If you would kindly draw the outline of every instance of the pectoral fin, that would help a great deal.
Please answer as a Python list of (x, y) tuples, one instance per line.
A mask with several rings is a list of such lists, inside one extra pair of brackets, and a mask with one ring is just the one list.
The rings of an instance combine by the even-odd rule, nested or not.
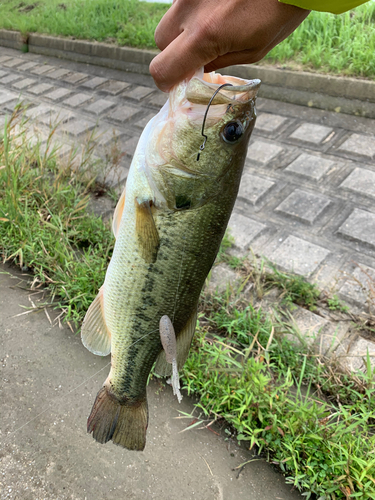
[[(195, 310), (184, 327), (178, 335), (176, 340), (177, 346), (177, 364), (178, 370), (181, 370), (188, 356), (190, 348), (191, 343), (196, 329), (197, 313)], [(155, 373), (161, 376), (172, 376), (172, 365), (168, 363), (166, 358), (166, 354), (164, 350), (158, 355), (156, 362), (155, 369)]]
[(125, 196), (126, 188), (125, 188), (116, 206), (114, 214), (113, 219), (112, 227), (114, 235), (117, 239), (117, 236), (119, 229), (122, 216), (125, 204)]
[(148, 263), (152, 263), (156, 261), (158, 249), (159, 249), (160, 240), (151, 209), (151, 202), (149, 201), (139, 203), (136, 199), (136, 231), (142, 257)]
[(97, 355), (106, 356), (111, 352), (111, 335), (105, 322), (103, 308), (103, 287), (101, 287), (98, 294), (90, 306), (84, 319), (81, 330), (81, 337), (83, 345), (91, 352)]

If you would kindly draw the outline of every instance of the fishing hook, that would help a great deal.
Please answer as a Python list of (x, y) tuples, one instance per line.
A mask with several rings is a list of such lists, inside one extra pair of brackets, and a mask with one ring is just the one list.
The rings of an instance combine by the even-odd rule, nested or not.
[(225, 83), (216, 89), (216, 90), (212, 96), (208, 104), (205, 112), (203, 121), (201, 134), (204, 138), (204, 141), (200, 147), (200, 151), (198, 153), (196, 162), (197, 161), (199, 161), (201, 152), (202, 151), (204, 150), (206, 143), (206, 142), (208, 138), (206, 134), (204, 134), (204, 130), (206, 119), (208, 114), (209, 108), (213, 100), (217, 94), (223, 87), (228, 86), (233, 86), (233, 85), (229, 83)]

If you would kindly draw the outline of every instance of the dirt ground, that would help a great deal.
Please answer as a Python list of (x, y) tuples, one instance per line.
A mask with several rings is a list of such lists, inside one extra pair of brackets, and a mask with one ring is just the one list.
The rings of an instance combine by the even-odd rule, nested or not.
[(185, 396), (181, 404), (173, 397), (171, 389), (153, 380), (148, 389), (150, 416), (146, 448), (144, 452), (131, 452), (111, 444), (99, 445), (86, 432), (86, 421), (96, 394), (109, 371), (109, 358), (96, 357), (84, 348), (78, 336), (72, 333), (68, 327), (52, 326), (44, 311), (21, 315), (25, 310), (19, 306), (30, 306), (29, 293), (21, 288), (26, 285), (17, 278), (20, 273), (13, 268), (2, 266), (0, 270), (0, 319), (1, 395), (0, 498), (15, 500), (113, 500), (118, 499), (197, 500), (294, 500), (302, 497), (288, 485), (274, 467), (261, 459), (248, 464), (240, 471), (236, 467), (254, 458), (249, 451), (239, 448), (234, 442), (200, 426), (184, 431), (192, 422), (194, 417), (184, 418), (182, 413), (198, 415), (191, 399)]

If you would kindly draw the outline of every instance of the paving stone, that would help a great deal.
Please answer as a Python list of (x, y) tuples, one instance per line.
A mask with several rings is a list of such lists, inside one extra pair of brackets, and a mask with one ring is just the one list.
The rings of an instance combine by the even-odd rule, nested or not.
[(30, 118), (30, 119), (34, 119), (39, 117), (44, 114), (51, 112), (51, 110), (53, 110), (50, 105), (46, 104), (43, 103), (33, 108), (26, 111), (26, 116)]
[(143, 129), (148, 123), (155, 115), (155, 113), (150, 113), (145, 117), (135, 123), (137, 126)]
[(4, 71), (0, 70), (0, 78), (1, 78), (7, 75), (8, 73)]
[[(99, 181), (105, 183), (105, 184), (114, 188), (118, 187), (122, 190), (125, 181), (126, 181), (129, 171), (129, 166), (121, 164), (120, 166), (104, 169), (104, 173), (99, 173), (98, 178)], [(98, 165), (100, 167), (100, 161)]]
[(352, 134), (338, 149), (345, 152), (353, 153), (366, 156), (370, 158), (375, 158), (375, 136), (356, 134)]
[(147, 99), (147, 103), (151, 105), (159, 108), (163, 107), (166, 102), (168, 99), (168, 94), (164, 93), (160, 91), (161, 92), (156, 92), (149, 97)]
[(306, 142), (317, 144), (321, 143), (325, 139), (326, 139), (333, 130), (332, 128), (321, 125), (309, 123), (304, 123), (297, 128), (290, 136), (290, 138), (300, 140)]
[(63, 68), (59, 68), (45, 76), (52, 79), (61, 80), (63, 76), (64, 76), (71, 73), (71, 71)]
[(72, 84), (76, 84), (81, 82), (89, 78), (89, 75), (87, 74), (76, 72), (75, 72), (70, 75), (66, 76), (65, 76), (61, 79), (65, 82)]
[(54, 101), (58, 101), (70, 94), (73, 92), (68, 89), (64, 88), (58, 88), (56, 89), (50, 93), (45, 95), (45, 97)]
[[(113, 142), (118, 140), (125, 135), (123, 131), (113, 128), (112, 128), (98, 135), (97, 140), (98, 145), (103, 147), (108, 145)], [(126, 149), (125, 142), (123, 145), (121, 142), (121, 149), (127, 153), (129, 152)], [(139, 137), (137, 136), (136, 138), (138, 143), (138, 141)]]
[(41, 95), (50, 90), (53, 88), (53, 85), (47, 84), (45, 83), (41, 83), (29, 89), (28, 88), (28, 92), (33, 94), (36, 95)]
[(309, 347), (314, 343), (319, 336), (321, 332), (324, 328), (327, 325), (328, 321), (322, 317), (306, 309), (297, 306), (297, 309), (292, 312), (294, 326), (296, 327), (298, 333), (297, 337), (292, 335), (293, 334), (288, 334), (287, 337), (292, 337), (292, 340), (301, 343), (306, 343)]
[(256, 176), (247, 172), (245, 172), (242, 177), (238, 196), (245, 199), (249, 202), (254, 206), (260, 202), (273, 187), (276, 184), (273, 181)]
[(349, 238), (369, 245), (375, 249), (375, 214), (370, 212), (355, 208), (351, 214), (341, 226), (338, 230), (338, 233)]
[(329, 199), (323, 195), (310, 193), (296, 188), (276, 209), (277, 211), (291, 217), (312, 225), (316, 220), (331, 203)]
[(375, 172), (361, 168), (357, 167), (342, 183), (340, 186), (341, 187), (354, 192), (360, 195), (366, 195), (370, 197), (375, 198)]
[(346, 321), (332, 322), (334, 321), (327, 321), (322, 330), (318, 339), (316, 343), (316, 349), (320, 356), (329, 356), (340, 344), (346, 337), (349, 329), (350, 329), (350, 324)]
[(125, 122), (135, 115), (140, 112), (139, 108), (132, 107), (130, 106), (124, 105), (119, 107), (118, 107), (115, 112), (111, 113), (110, 118), (116, 121), (123, 123)]
[(115, 104), (117, 103), (103, 99), (99, 99), (98, 101), (94, 102), (88, 106), (88, 107), (84, 110), (90, 113), (92, 113), (96, 115), (99, 115), (107, 111), (117, 105)]
[(155, 89), (153, 88), (142, 86), (138, 86), (133, 89), (129, 91), (125, 91), (122, 95), (122, 96), (134, 99), (138, 101), (142, 101), (141, 100), (155, 92)]
[(0, 64), (5, 64), (3, 63), (11, 59), (11, 57), (9, 56), (3, 56), (1, 57), (0, 58)]
[(24, 62), (24, 60), (19, 58), (11, 58), (11, 59), (3, 63), (3, 66), (7, 67), (12, 68), (19, 65), (20, 64)]
[(92, 94), (79, 93), (63, 101), (64, 106), (65, 105), (70, 106), (75, 108), (92, 99)]
[(3, 84), (8, 84), (20, 79), (21, 77), (20, 75), (12, 74), (9, 75), (4, 77), (0, 79), (0, 83)]
[(287, 121), (287, 118), (279, 115), (275, 115), (267, 113), (261, 113), (256, 120), (256, 129), (263, 130), (269, 132), (277, 130), (279, 127)]
[(248, 249), (252, 241), (258, 236), (266, 229), (265, 225), (259, 222), (249, 218), (237, 213), (232, 213), (228, 226), (230, 230), (230, 234), (234, 237), (236, 247), (242, 250)]
[(270, 257), (271, 261), (277, 264), (283, 268), (294, 273), (307, 276), (313, 273), (317, 268), (330, 253), (327, 249), (294, 236), (288, 236)]
[(52, 108), (46, 116), (39, 118), (39, 121), (49, 127), (59, 125), (66, 123), (71, 120), (73, 120), (76, 116), (72, 111), (61, 108)]
[(375, 270), (365, 265), (361, 265), (356, 267), (352, 275), (348, 276), (344, 284), (339, 290), (340, 297), (344, 297), (354, 302), (359, 305), (365, 305), (369, 299), (375, 306)]
[(85, 133), (89, 132), (93, 130), (96, 124), (92, 122), (87, 120), (81, 119), (76, 119), (78, 120), (73, 120), (63, 125), (60, 130), (63, 132), (67, 133), (76, 137), (78, 137)]
[(14, 93), (10, 92), (0, 92), (0, 105), (3, 105), (12, 101), (16, 99), (18, 99), (18, 95)]
[(105, 84), (103, 86), (99, 91), (104, 92), (112, 95), (116, 95), (118, 94), (130, 86), (130, 84), (128, 83), (115, 80), (107, 80), (109, 81)]
[(81, 83), (81, 86), (87, 88), (92, 89), (92, 90), (96, 89), (100, 86), (109, 81), (108, 80), (108, 79), (100, 77), (95, 77), (93, 78), (88, 80), (88, 81)]
[(20, 90), (24, 89), (30, 86), (36, 82), (34, 79), (27, 78), (27, 79), (22, 80), (17, 82), (12, 85), (13, 88)]
[(124, 143), (122, 148), (125, 153), (131, 156), (133, 156), (135, 152), (139, 139), (140, 136), (139, 135), (135, 135)]
[(365, 369), (366, 358), (368, 353), (370, 357), (371, 368), (373, 369), (375, 366), (375, 343), (369, 340), (361, 338), (355, 342), (350, 350), (350, 355), (358, 358), (362, 359)]
[(318, 181), (332, 168), (335, 163), (334, 161), (322, 158), (318, 156), (312, 155), (306, 153), (302, 153), (298, 158), (291, 163), (285, 170), (285, 171), (300, 175), (301, 176)]
[(39, 75), (43, 75), (55, 69), (55, 67), (50, 65), (46, 65), (40, 65), (31, 70), (31, 73)]
[(240, 282), (240, 278), (235, 271), (224, 264), (220, 262), (220, 264), (214, 266), (212, 269), (206, 282), (205, 291), (210, 294), (221, 293), (225, 292), (228, 288), (237, 288)]
[(17, 70), (26, 71), (27, 71), (36, 66), (37, 66), (38, 63), (34, 62), (28, 62), (24, 64), (17, 67)]
[(373, 369), (375, 366), (375, 343), (363, 338), (359, 338), (355, 340), (347, 339), (339, 345), (334, 354), (341, 365), (344, 369), (350, 372), (355, 372), (359, 371), (366, 372), (366, 362), (367, 352), (369, 353), (371, 366)]
[(283, 148), (277, 145), (273, 144), (260, 140), (256, 140), (249, 146), (247, 154), (247, 158), (264, 164), (275, 158), (283, 149)]

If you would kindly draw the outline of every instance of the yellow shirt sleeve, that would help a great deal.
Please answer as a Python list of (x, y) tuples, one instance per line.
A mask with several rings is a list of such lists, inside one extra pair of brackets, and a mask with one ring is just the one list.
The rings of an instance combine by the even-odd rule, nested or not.
[(356, 7), (362, 4), (367, 2), (369, 0), (278, 0), (282, 3), (293, 5), (307, 10), (312, 10), (316, 11), (329, 12), (336, 14), (340, 14)]

